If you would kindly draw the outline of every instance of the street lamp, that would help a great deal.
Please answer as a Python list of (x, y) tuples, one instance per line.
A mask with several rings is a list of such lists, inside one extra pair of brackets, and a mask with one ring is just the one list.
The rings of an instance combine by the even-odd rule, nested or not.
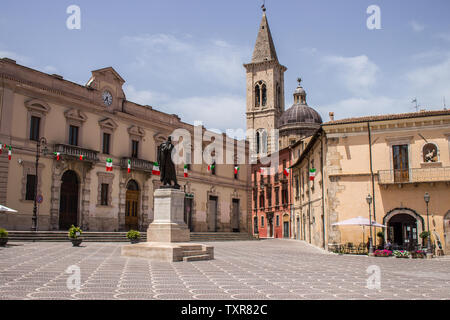
[(372, 241), (372, 226), (371, 213), (371, 209), (372, 197), (369, 193), (366, 198), (367, 204), (368, 202), (369, 212), (369, 222), (370, 230), (369, 247), (369, 255), (372, 256), (374, 252)]
[(32, 221), (32, 226), (31, 230), (33, 231), (37, 231), (37, 209), (38, 177), (38, 168), (41, 149), (41, 145), (45, 146), (44, 147), (42, 151), (45, 156), (48, 152), (47, 145), (47, 141), (45, 137), (41, 137), (37, 142), (36, 147), (36, 154), (35, 175), (35, 186), (34, 203)]
[(431, 258), (432, 256), (431, 242), (430, 240), (431, 236), (429, 228), (429, 212), (428, 205), (430, 200), (430, 196), (428, 192), (426, 192), (424, 196), (424, 199), (426, 203), (427, 213), (427, 231), (428, 235), (427, 240), (427, 258)]

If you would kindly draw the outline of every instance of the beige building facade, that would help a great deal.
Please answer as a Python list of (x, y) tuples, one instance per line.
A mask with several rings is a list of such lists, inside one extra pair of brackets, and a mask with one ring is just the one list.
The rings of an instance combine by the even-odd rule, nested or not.
[[(0, 213), (0, 226), (12, 230), (30, 230), (34, 206), (36, 158), (38, 140), (44, 136), (46, 141), (41, 141), (38, 174), (37, 194), (44, 200), (38, 206), (38, 230), (65, 230), (73, 223), (89, 231), (119, 231), (131, 229), (145, 230), (153, 218), (153, 192), (160, 186), (159, 176), (154, 173), (158, 147), (176, 129), (185, 129), (194, 137), (194, 127), (181, 121), (179, 117), (158, 111), (149, 106), (140, 105), (127, 100), (122, 87), (125, 81), (112, 67), (93, 71), (92, 76), (85, 86), (65, 80), (62, 76), (46, 74), (17, 64), (12, 60), (5, 58), (0, 60), (0, 142), (3, 148), (0, 158), (0, 203), (17, 210), (16, 214)], [(188, 177), (184, 177), (184, 163), (177, 165), (178, 182), (185, 193), (185, 219), (191, 231), (228, 232), (234, 231), (247, 232), (249, 207), (248, 194), (249, 171), (246, 165), (239, 164), (239, 173), (234, 174), (234, 164), (222, 164), (218, 159), (214, 170), (208, 170), (208, 163), (190, 164), (188, 168)], [(248, 147), (240, 147), (235, 139), (227, 139), (222, 135), (225, 145), (231, 144), (235, 151), (248, 155)], [(194, 149), (181, 156), (188, 158), (194, 154)], [(107, 169), (107, 162), (112, 160), (112, 171)], [(9, 145), (12, 153), (11, 160), (7, 160)], [(203, 141), (203, 149), (209, 142)], [(208, 131), (201, 127), (203, 134)]]
[[(299, 141), (294, 147), (294, 154), (301, 154), (292, 168), (294, 179), (299, 179), (299, 187), (294, 189), (294, 225), (295, 238), (305, 240), (319, 247), (328, 248), (335, 244), (368, 242), (369, 228), (365, 228), (364, 239), (362, 226), (331, 226), (334, 223), (359, 216), (369, 218), (369, 205), (366, 199), (369, 194), (373, 200), (370, 206), (370, 213), (377, 222), (387, 226), (384, 233), (384, 240), (390, 240), (396, 247), (404, 248), (411, 244), (423, 244), (419, 234), (429, 229), (432, 234), (433, 244), (436, 248), (441, 247), (446, 254), (450, 254), (450, 110), (424, 111), (413, 113), (334, 120), (324, 123), (314, 135), (304, 141)], [(424, 199), (425, 192), (430, 195), (427, 218), (427, 205)], [(376, 232), (383, 231), (383, 228), (374, 228), (373, 237), (376, 245)], [(309, 179), (310, 169), (315, 169), (314, 180)]]

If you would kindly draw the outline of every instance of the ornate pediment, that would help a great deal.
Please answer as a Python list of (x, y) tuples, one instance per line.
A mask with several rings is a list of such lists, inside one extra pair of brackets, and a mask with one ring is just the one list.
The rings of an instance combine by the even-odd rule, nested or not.
[(145, 132), (142, 128), (133, 125), (129, 128), (128, 129), (128, 133), (131, 135), (140, 137), (144, 137), (145, 136)]
[(85, 113), (80, 110), (72, 108), (64, 112), (66, 119), (78, 122), (81, 124), (87, 120), (87, 117)]
[(46, 114), (50, 111), (50, 106), (45, 102), (41, 100), (35, 99), (33, 99), (26, 102), (25, 103), (26, 108), (31, 111), (34, 111), (39, 113)]
[(100, 127), (103, 129), (109, 129), (114, 131), (118, 126), (116, 122), (113, 120), (109, 118), (107, 118), (100, 121), (99, 122)]

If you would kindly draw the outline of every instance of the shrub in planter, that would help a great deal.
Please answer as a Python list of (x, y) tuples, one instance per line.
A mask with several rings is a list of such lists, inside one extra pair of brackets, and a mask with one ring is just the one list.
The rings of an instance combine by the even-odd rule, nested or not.
[(426, 231), (422, 231), (424, 232), (420, 233), (419, 237), (422, 239), (422, 243), (425, 247), (427, 244), (427, 239), (430, 234), (430, 233)]
[(374, 255), (374, 256), (379, 257), (388, 257), (392, 256), (392, 251), (388, 250), (375, 250)]
[(139, 231), (134, 230), (130, 230), (129, 232), (128, 230), (126, 237), (130, 240), (132, 244), (137, 243), (141, 240), (140, 239), (141, 235)]
[(409, 258), (410, 254), (410, 252), (405, 250), (395, 250), (394, 249), (393, 254), (396, 258)]
[(411, 252), (411, 257), (414, 259), (420, 258), (422, 259), (426, 257), (426, 251), (424, 250), (416, 250)]
[(8, 240), (8, 233), (5, 229), (1, 228), (0, 229), (0, 246), (5, 246), (7, 244)]
[(74, 246), (78, 246), (81, 244), (82, 240), (83, 239), (79, 237), (82, 233), (82, 232), (81, 228), (77, 227), (76, 228), (73, 224), (69, 230), (68, 236)]
[(382, 246), (383, 248), (384, 244), (384, 232), (380, 231), (377, 234), (377, 236), (379, 240), (380, 246)]

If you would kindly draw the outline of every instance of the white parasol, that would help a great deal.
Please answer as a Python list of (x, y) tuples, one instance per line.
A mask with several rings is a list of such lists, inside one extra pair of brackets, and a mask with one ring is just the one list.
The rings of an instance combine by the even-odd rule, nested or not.
[(18, 211), (2, 205), (0, 205), (0, 212), (6, 212), (13, 213), (18, 212)]

